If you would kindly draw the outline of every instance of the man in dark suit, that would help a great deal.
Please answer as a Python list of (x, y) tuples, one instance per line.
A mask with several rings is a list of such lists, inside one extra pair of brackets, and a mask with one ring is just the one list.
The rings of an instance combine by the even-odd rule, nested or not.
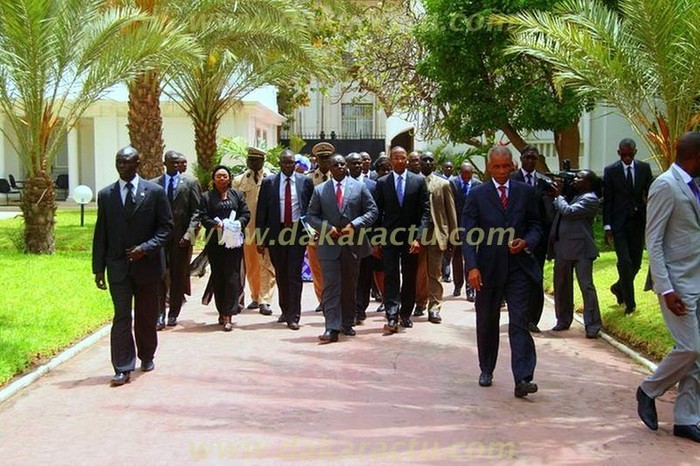
[[(539, 207), (543, 238), (548, 239), (554, 215), (553, 198), (547, 191), (547, 184), (539, 180), (550, 181), (547, 177), (537, 172), (536, 167), (539, 156), (539, 151), (535, 146), (527, 145), (522, 149), (520, 158), (521, 167), (511, 175), (511, 179), (523, 182), (535, 189)], [(530, 288), (529, 294), (527, 315), (528, 323), (528, 329), (532, 332), (540, 332), (538, 325), (543, 311), (544, 301), (544, 285), (542, 281)], [(543, 239), (533, 251), (534, 256), (540, 269), (543, 270), (547, 254), (547, 241)]]
[(469, 283), (476, 291), (475, 309), (476, 313), (478, 355), (481, 372), (479, 386), (491, 386), (498, 353), (500, 308), (504, 296), (508, 305), (511, 366), (515, 383), (514, 395), (520, 398), (536, 392), (538, 387), (532, 382), (536, 363), (535, 344), (528, 330), (527, 313), (528, 289), (540, 280), (541, 271), (531, 253), (541, 239), (541, 231), (538, 206), (534, 189), (520, 182), (508, 179), (513, 165), (512, 154), (506, 146), (498, 146), (491, 149), (488, 156), (488, 168), (493, 180), (473, 188), (467, 197), (462, 215), (462, 223), (465, 229), (462, 243)]
[[(385, 274), (384, 282), (385, 290), (385, 297), (384, 301), (387, 320), (384, 330), (389, 333), (397, 333), (399, 318), (403, 327), (408, 328), (413, 326), (410, 316), (415, 302), (415, 291), (418, 256), (421, 247), (419, 239), (430, 222), (429, 199), (426, 186), (422, 176), (407, 171), (407, 155), (404, 148), (397, 146), (390, 151), (392, 172), (377, 180), (377, 204), (379, 211), (378, 234), (385, 236), (377, 240), (381, 245), (381, 251)], [(399, 277), (401, 271), (401, 281)]]
[(346, 175), (346, 163), (343, 157), (337, 154), (330, 159), (330, 171), (332, 178), (326, 182), (316, 186), (309, 205), (307, 217), (308, 223), (319, 233), (318, 254), (322, 271), (324, 287), (323, 294), (325, 324), (325, 332), (318, 338), (324, 342), (336, 342), (341, 329), (345, 335), (354, 336), (356, 332), (353, 328), (356, 310), (356, 296), (360, 263), (361, 259), (370, 255), (369, 228), (376, 220), (378, 213), (375, 202), (367, 187), (362, 183)]
[(597, 295), (593, 279), (593, 262), (599, 256), (593, 233), (593, 223), (599, 209), (600, 201), (596, 192), (599, 188), (599, 178), (591, 170), (583, 170), (578, 172), (571, 186), (576, 194), (569, 203), (561, 194), (558, 189), (553, 192), (555, 209), (554, 226), (549, 237), (549, 256), (554, 258), (554, 295), (557, 323), (552, 331), (568, 330), (573, 320), (574, 309), (573, 288), (573, 274), (574, 268), (583, 299), (586, 338), (596, 338), (602, 325)]
[(605, 239), (608, 246), (613, 240), (617, 259), (618, 281), (611, 286), (610, 291), (616, 296), (618, 304), (625, 303), (625, 314), (632, 314), (636, 308), (634, 285), (634, 279), (640, 268), (644, 246), (644, 230), (646, 218), (646, 205), (649, 188), (653, 179), (649, 164), (634, 159), (637, 151), (635, 140), (627, 138), (619, 142), (618, 153), (620, 160), (604, 168), (603, 217)]
[(174, 151), (167, 151), (164, 156), (165, 174), (152, 180), (165, 189), (173, 217), (173, 231), (165, 245), (166, 263), (166, 272), (159, 314), (156, 329), (161, 331), (165, 326), (165, 314), (166, 300), (169, 307), (167, 325), (172, 327), (177, 325), (177, 321), (183, 304), (185, 294), (189, 295), (191, 291), (189, 266), (192, 253), (192, 242), (199, 225), (197, 216), (200, 200), (199, 185), (195, 179), (178, 170), (184, 155)]
[[(374, 264), (378, 259), (371, 254), (361, 259), (358, 275), (356, 297), (356, 302), (355, 325), (361, 325), (366, 319), (366, 310), (369, 305), (373, 278)], [(348, 174), (365, 185), (375, 201), (376, 207), (376, 182), (363, 174), (364, 165), (364, 157), (362, 152), (358, 154), (348, 155), (345, 159), (347, 164)]]
[[(116, 156), (116, 166), (120, 180), (98, 192), (98, 213), (93, 242), (92, 267), (97, 287), (106, 290), (105, 268), (115, 311), (111, 333), (111, 358), (115, 373), (111, 381), (112, 386), (119, 386), (129, 382), (137, 357), (142, 361), (141, 370), (147, 372), (154, 369), (153, 359), (157, 345), (156, 321), (159, 309), (159, 300), (165, 268), (165, 257), (163, 249), (173, 227), (172, 217), (166, 193), (161, 187), (138, 176), (139, 154), (135, 148), (128, 146), (119, 151)], [(134, 311), (134, 334), (132, 334), (132, 302)]]
[(301, 311), (301, 300), (302, 288), (301, 271), (304, 254), (309, 238), (300, 220), (305, 215), (314, 188), (312, 180), (308, 176), (295, 172), (295, 153), (286, 149), (280, 156), (280, 167), (281, 173), (265, 177), (261, 185), (256, 212), (256, 228), (258, 251), (261, 254), (269, 253), (274, 268), (277, 282), (279, 303), (282, 314), (277, 322), (287, 322), (288, 329), (298, 330)]
[[(459, 174), (449, 179), (454, 198), (458, 227), (463, 227), (462, 223), (462, 213), (465, 200), (471, 189), (482, 182), (473, 177), (473, 167), (469, 162), (464, 162), (460, 167)], [(473, 302), (475, 294), (473, 290), (466, 281), (466, 270), (464, 266), (464, 257), (460, 248), (453, 248), (452, 255), (452, 264), (454, 287), (453, 296), (460, 296), (462, 287), (464, 284), (467, 301)]]

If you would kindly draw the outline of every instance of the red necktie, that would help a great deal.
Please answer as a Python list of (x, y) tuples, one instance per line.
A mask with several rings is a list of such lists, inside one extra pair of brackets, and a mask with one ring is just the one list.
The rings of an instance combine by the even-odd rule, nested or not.
[(502, 185), (498, 187), (498, 188), (500, 192), (500, 199), (502, 206), (503, 204), (504, 209), (507, 209), (508, 203), (508, 199), (506, 195), (506, 189), (505, 185)]
[(291, 184), (290, 179), (288, 176), (286, 179), (285, 193), (284, 206), (284, 226), (289, 228), (292, 224), (292, 203)]
[(335, 194), (337, 205), (339, 210), (342, 210), (343, 202), (343, 198), (342, 187), (340, 182), (338, 182), (337, 185)]

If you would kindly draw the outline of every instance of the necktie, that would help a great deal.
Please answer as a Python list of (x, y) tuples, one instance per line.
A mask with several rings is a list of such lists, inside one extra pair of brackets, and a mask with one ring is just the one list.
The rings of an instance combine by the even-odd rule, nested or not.
[(168, 198), (170, 202), (172, 202), (174, 197), (175, 183), (175, 177), (171, 176), (169, 180), (167, 195)]
[(700, 190), (694, 180), (692, 180), (688, 182), (688, 184), (695, 197), (697, 202), (700, 203)]
[(498, 187), (498, 188), (500, 192), (500, 199), (502, 206), (503, 204), (504, 209), (507, 209), (508, 203), (508, 199), (506, 195), (506, 189), (505, 185), (502, 185)]
[(532, 175), (528, 173), (526, 176), (526, 181), (528, 185), (533, 186), (532, 179)]
[(130, 216), (133, 212), (135, 205), (133, 194), (132, 189), (133, 191), (133, 185), (130, 181), (124, 186), (127, 191), (125, 199), (124, 207), (127, 212)]
[(342, 186), (340, 182), (338, 182), (337, 185), (335, 194), (337, 205), (339, 210), (342, 210), (343, 204), (343, 199)]
[(462, 181), (462, 185), (461, 190), (464, 197), (465, 197), (468, 195), (469, 191), (469, 183), (467, 182)]
[(254, 183), (255, 182), (257, 184), (259, 180), (259, 175), (257, 171), (253, 172)]
[(632, 173), (632, 169), (631, 165), (627, 167), (626, 178), (626, 182), (630, 190), (632, 190), (634, 186), (633, 181)]
[(283, 222), (285, 227), (290, 227), (292, 224), (292, 203), (291, 184), (290, 179), (288, 176), (286, 179), (285, 191), (284, 208), (284, 220)]
[(400, 174), (397, 179), (398, 183), (396, 188), (397, 196), (399, 203), (400, 206), (404, 205), (403, 204), (403, 192), (402, 177)]

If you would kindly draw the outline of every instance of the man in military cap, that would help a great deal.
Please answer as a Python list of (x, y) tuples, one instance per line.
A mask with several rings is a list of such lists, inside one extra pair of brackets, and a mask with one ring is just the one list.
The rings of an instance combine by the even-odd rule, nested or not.
[[(313, 146), (311, 151), (312, 155), (316, 157), (318, 166), (313, 172), (309, 173), (315, 187), (316, 186), (326, 181), (330, 178), (329, 170), (330, 166), (330, 158), (335, 152), (335, 147), (331, 144), (327, 142), (320, 142)], [(309, 262), (313, 279), (314, 291), (319, 302), (319, 305), (316, 310), (321, 312), (322, 308), (323, 282), (322, 273), (315, 243), (310, 243), (307, 247)]]
[[(268, 253), (259, 254), (255, 242), (247, 241), (243, 247), (245, 267), (245, 274), (251, 294), (252, 301), (246, 308), (251, 309), (259, 309), (260, 314), (267, 315), (272, 315), (271, 305), (273, 291), (275, 287), (275, 273)], [(232, 187), (242, 193), (251, 213), (251, 218), (247, 225), (245, 234), (247, 238), (253, 237), (256, 224), (256, 212), (260, 187), (264, 177), (270, 175), (270, 172), (264, 169), (264, 164), (266, 152), (256, 147), (247, 147), (247, 169), (241, 174), (233, 178)]]

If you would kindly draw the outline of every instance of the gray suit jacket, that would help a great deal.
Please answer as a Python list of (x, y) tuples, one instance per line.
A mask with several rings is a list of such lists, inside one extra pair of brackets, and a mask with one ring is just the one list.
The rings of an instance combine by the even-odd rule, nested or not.
[[(651, 184), (647, 207), (646, 240), (654, 292), (661, 293), (672, 289), (682, 297), (692, 294), (696, 294), (700, 280), (700, 208), (690, 188), (672, 166)], [(676, 169), (681, 170), (677, 165)]]
[(360, 258), (365, 257), (371, 253), (371, 246), (369, 240), (369, 229), (377, 219), (378, 213), (377, 206), (368, 188), (363, 184), (351, 177), (345, 177), (346, 185), (343, 197), (343, 205), (342, 210), (338, 208), (335, 196), (335, 180), (331, 179), (315, 187), (307, 212), (306, 221), (320, 234), (317, 251), (319, 259), (326, 260), (336, 259), (340, 256), (341, 250), (337, 240), (333, 240), (333, 244), (329, 243), (330, 236), (323, 236), (334, 225), (338, 230), (351, 223), (355, 231), (349, 247)]
[(595, 244), (593, 233), (593, 222), (599, 210), (600, 201), (595, 193), (590, 192), (574, 197), (570, 204), (561, 196), (556, 197), (553, 201), (556, 212), (552, 229), (550, 233), (549, 242), (548, 256), (563, 260), (595, 259), (600, 254)]
[[(179, 179), (174, 192), (173, 200), (170, 204), (172, 212), (174, 224), (170, 242), (177, 244), (182, 237), (188, 232), (190, 232), (190, 240), (194, 243), (194, 232), (200, 224), (197, 215), (200, 204), (200, 193), (198, 181), (191, 176), (184, 174), (179, 174)], [(167, 186), (165, 186), (165, 174), (151, 180), (161, 186), (167, 192)]]

